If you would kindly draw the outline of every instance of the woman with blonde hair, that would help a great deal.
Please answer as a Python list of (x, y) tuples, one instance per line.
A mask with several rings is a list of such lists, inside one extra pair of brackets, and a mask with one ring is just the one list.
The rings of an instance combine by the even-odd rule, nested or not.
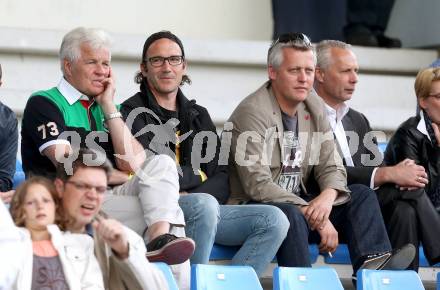
[[(424, 188), (409, 190), (404, 198), (410, 201), (406, 208), (407, 212), (404, 216), (412, 221), (408, 227), (403, 232), (412, 237), (411, 243), (416, 246), (423, 245), (425, 255), (429, 263), (433, 265), (440, 262), (440, 244), (437, 239), (440, 234), (440, 132), (440, 68), (426, 68), (418, 72), (414, 87), (418, 105), (420, 109), (416, 116), (410, 118), (401, 124), (389, 142), (385, 153), (384, 160), (387, 165), (394, 165), (405, 159), (409, 159), (419, 165), (423, 166), (428, 177), (428, 183)], [(420, 176), (415, 179), (420, 182)], [(389, 214), (384, 211), (384, 215)]]

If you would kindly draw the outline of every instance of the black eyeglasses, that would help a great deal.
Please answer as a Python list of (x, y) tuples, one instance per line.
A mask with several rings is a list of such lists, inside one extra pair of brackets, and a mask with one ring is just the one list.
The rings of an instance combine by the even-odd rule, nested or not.
[(149, 58), (148, 61), (153, 67), (161, 67), (164, 63), (166, 60), (172, 66), (177, 66), (183, 63), (184, 57), (179, 55), (173, 55), (175, 56), (164, 57), (158, 56)]
[(304, 46), (308, 47), (312, 47), (311, 41), (308, 36), (302, 33), (286, 33), (281, 35), (270, 45), (270, 50), (279, 43), (299, 42), (301, 42)]
[(106, 186), (94, 186), (86, 183), (70, 180), (65, 182), (71, 184), (80, 191), (84, 192), (92, 190), (94, 188), (98, 194), (103, 194), (110, 188)]

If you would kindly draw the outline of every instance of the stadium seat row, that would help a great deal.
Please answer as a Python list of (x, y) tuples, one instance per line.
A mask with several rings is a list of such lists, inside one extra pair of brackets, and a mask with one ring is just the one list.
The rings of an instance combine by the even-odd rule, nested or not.
[[(330, 264), (351, 264), (348, 249), (346, 244), (340, 244), (334, 254), (333, 252), (333, 258), (325, 254), (324, 258), (325, 263)], [(239, 247), (224, 246), (218, 245), (214, 245), (213, 249), (210, 256), (210, 260), (231, 260), (234, 255), (238, 251)], [(25, 180), (25, 175), (23, 171), (21, 162), (17, 158), (16, 165), (16, 171), (14, 177), (14, 189)], [(310, 257), (312, 264), (315, 263), (318, 257), (319, 253), (318, 249), (316, 245), (312, 244), (313, 245), (309, 245), (309, 249)], [(420, 258), (420, 266), (423, 267), (430, 267), (430, 266), (424, 254), (422, 246), (419, 248)], [(386, 146), (386, 144), (380, 142), (379, 146), (382, 152)], [(436, 267), (440, 267), (440, 263), (433, 266)]]
[[(191, 272), (191, 290), (218, 290), (222, 289), (235, 290), (263, 290), (259, 280), (253, 268), (248, 266), (203, 265), (192, 265)], [(277, 267), (273, 273), (273, 290), (314, 290), (318, 289), (335, 290), (342, 290), (344, 289), (336, 272), (333, 268), (328, 267), (314, 268), (299, 268)], [(413, 271), (405, 270), (400, 271), (372, 270), (360, 270), (357, 275), (357, 290), (423, 290), (425, 289), (417, 273)], [(170, 269), (165, 263), (155, 263), (164, 274), (169, 284), (170, 290), (178, 290), (177, 286)], [(439, 282), (437, 282), (437, 290), (439, 290)], [(439, 273), (437, 280), (440, 278)]]

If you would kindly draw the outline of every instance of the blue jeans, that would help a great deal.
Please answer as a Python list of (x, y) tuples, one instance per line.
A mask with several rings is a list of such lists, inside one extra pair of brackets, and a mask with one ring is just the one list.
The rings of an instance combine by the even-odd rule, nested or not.
[(199, 193), (192, 193), (180, 197), (179, 204), (184, 213), (186, 225), (186, 234), (196, 242), (196, 251), (191, 259), (191, 263), (195, 264), (199, 263), (204, 264), (208, 263), (211, 250), (214, 242), (221, 245), (230, 246), (242, 246), (232, 259), (231, 264), (240, 265), (251, 265), (259, 276), (262, 274), (277, 252), (285, 237), (290, 224), (282, 211), (275, 207), (267, 205), (219, 205), (216, 199), (209, 194)]
[[(355, 274), (364, 260), (364, 256), (371, 254), (381, 253), (391, 251), (391, 247), (375, 192), (367, 186), (356, 184), (348, 186), (351, 191), (351, 199), (348, 203), (333, 207), (332, 211), (329, 218), (332, 223), (339, 234), (339, 241), (343, 243), (347, 243)], [(285, 203), (271, 203), (280, 208), (287, 216), (290, 222), (290, 227), (286, 238), (279, 250), (277, 254), (278, 266), (295, 267), (311, 267), (308, 243), (320, 243), (320, 235), (315, 231), (311, 230), (304, 216), (296, 205)]]

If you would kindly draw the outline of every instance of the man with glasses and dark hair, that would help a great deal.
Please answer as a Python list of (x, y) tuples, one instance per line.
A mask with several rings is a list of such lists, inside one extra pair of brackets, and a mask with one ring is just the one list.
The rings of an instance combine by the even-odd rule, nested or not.
[[(15, 191), (12, 190), (13, 182), (13, 178), (15, 171), (18, 142), (18, 137), (17, 120), (13, 111), (7, 106), (0, 102), (0, 174), (0, 199), (2, 199), (4, 203), (9, 203)], [(2, 84), (2, 68), (0, 63), (0, 88)]]
[[(54, 176), (56, 166), (61, 162), (67, 169), (75, 155), (69, 155), (73, 148), (89, 148), (104, 152), (115, 168), (107, 181), (111, 188), (105, 196), (103, 207), (107, 214), (119, 220), (143, 236), (148, 244), (148, 261), (162, 261), (171, 265), (178, 264), (175, 268), (181, 290), (189, 287), (189, 258), (194, 250), (194, 241), (185, 237), (183, 212), (179, 206), (178, 177), (173, 160), (166, 155), (146, 156), (143, 148), (127, 128), (114, 101), (115, 87), (111, 63), (110, 36), (102, 30), (79, 27), (71, 31), (64, 36), (60, 49), (60, 64), (63, 76), (56, 87), (34, 93), (29, 99), (24, 110), (22, 126), (22, 156), (24, 169), (27, 176), (35, 174)], [(81, 210), (86, 213), (91, 210), (86, 205)]]
[[(414, 248), (406, 249), (393, 254), (375, 195), (368, 187), (361, 185), (354, 185), (347, 189), (345, 170), (336, 149), (332, 131), (326, 118), (324, 104), (320, 98), (309, 94), (313, 86), (316, 58), (314, 51), (309, 39), (303, 34), (288, 34), (282, 36), (271, 45), (268, 52), (268, 72), (269, 80), (255, 92), (243, 100), (234, 111), (229, 120), (233, 123), (230, 162), (230, 178), (231, 194), (230, 203), (240, 204), (247, 203), (263, 203), (278, 206), (287, 216), (290, 223), (289, 231), (276, 256), (279, 266), (301, 267), (311, 266), (308, 243), (318, 243), (320, 252), (330, 253), (335, 251), (340, 239), (348, 243), (354, 274), (359, 269), (406, 268), (414, 255)], [(310, 186), (314, 182), (316, 186)]]
[(288, 222), (284, 214), (276, 207), (261, 205), (233, 206), (224, 204), (229, 196), (228, 174), (227, 165), (220, 164), (220, 141), (214, 125), (206, 108), (196, 104), (195, 100), (188, 100), (179, 87), (186, 82), (190, 82), (186, 72), (187, 64), (182, 43), (178, 37), (168, 31), (160, 31), (149, 36), (144, 45), (140, 70), (135, 81), (140, 84), (140, 91), (121, 105), (121, 110), (133, 134), (145, 148), (157, 154), (162, 153), (169, 154), (176, 162), (181, 174), (179, 178), (180, 192), (179, 203), (184, 213), (186, 225), (186, 234), (196, 241), (196, 250), (190, 261), (194, 264), (207, 264), (214, 243), (231, 246), (241, 246), (232, 259), (232, 264), (252, 266), (260, 276), (275, 255), (287, 232)]

